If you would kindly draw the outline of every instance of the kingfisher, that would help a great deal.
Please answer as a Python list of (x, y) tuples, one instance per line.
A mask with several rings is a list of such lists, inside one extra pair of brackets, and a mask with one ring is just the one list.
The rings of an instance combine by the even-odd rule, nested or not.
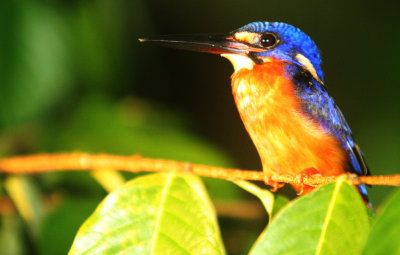
[[(266, 179), (266, 183), (278, 188), (280, 184), (274, 183), (269, 177), (273, 175), (310, 175), (335, 176), (350, 172), (359, 175), (371, 175), (365, 162), (363, 154), (354, 139), (352, 132), (341, 111), (327, 91), (321, 67), (321, 54), (314, 41), (297, 27), (281, 22), (252, 22), (228, 34), (218, 35), (170, 35), (139, 39), (139, 41), (156, 43), (168, 47), (219, 54), (227, 59), (233, 64), (234, 72), (231, 77), (232, 90), (236, 105), (242, 120), (259, 154)], [(362, 184), (357, 187), (364, 201), (368, 202), (366, 186)], [(300, 193), (308, 192), (313, 188), (306, 185), (295, 186), (293, 187)]]

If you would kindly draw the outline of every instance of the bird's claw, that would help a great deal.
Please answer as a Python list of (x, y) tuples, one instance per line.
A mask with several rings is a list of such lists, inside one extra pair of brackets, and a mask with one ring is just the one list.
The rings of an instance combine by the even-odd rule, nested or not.
[(285, 185), (285, 183), (281, 183), (279, 182), (273, 181), (271, 176), (265, 176), (264, 180), (265, 184), (270, 186), (272, 187), (271, 191), (274, 192), (275, 192), (280, 188), (284, 187)]
[(299, 184), (300, 191), (296, 193), (299, 195), (299, 196), (307, 193), (313, 190), (315, 187), (311, 185), (305, 184), (304, 183), (304, 178), (307, 177), (318, 175), (321, 176), (321, 173), (317, 170), (314, 168), (308, 168), (310, 169), (306, 169), (298, 174), (297, 177), (297, 181)]

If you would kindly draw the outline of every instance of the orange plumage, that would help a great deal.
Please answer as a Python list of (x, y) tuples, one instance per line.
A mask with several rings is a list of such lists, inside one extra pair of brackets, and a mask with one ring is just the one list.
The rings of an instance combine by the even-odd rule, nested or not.
[(344, 163), (347, 159), (344, 150), (336, 139), (319, 127), (318, 123), (307, 117), (301, 110), (301, 103), (295, 94), (295, 88), (292, 82), (284, 76), (284, 67), (287, 63), (270, 58), (271, 60), (261, 65), (254, 65), (252, 70), (244, 68), (239, 70), (232, 75), (232, 88), (236, 104), (243, 122), (259, 153), (265, 174), (269, 176), (275, 174), (285, 174), (296, 175), (307, 169), (313, 168), (317, 170), (323, 175), (339, 175), (344, 173)]

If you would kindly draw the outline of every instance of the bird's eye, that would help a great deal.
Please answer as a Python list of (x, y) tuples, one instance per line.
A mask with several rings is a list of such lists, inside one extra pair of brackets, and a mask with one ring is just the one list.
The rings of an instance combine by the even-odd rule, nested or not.
[(268, 48), (274, 46), (277, 42), (278, 41), (275, 35), (270, 33), (266, 34), (262, 34), (260, 42), (262, 47)]

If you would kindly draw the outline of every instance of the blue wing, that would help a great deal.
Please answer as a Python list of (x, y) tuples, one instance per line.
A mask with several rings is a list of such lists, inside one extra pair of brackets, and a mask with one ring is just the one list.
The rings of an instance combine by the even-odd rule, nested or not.
[[(320, 125), (325, 130), (329, 133), (332, 134), (340, 141), (348, 156), (348, 161), (347, 170), (358, 175), (370, 175), (370, 172), (365, 162), (364, 157), (359, 147), (355, 142), (350, 128), (339, 108), (334, 101), (329, 95), (324, 85), (314, 79), (310, 72), (297, 65), (292, 64), (287, 66), (286, 69), (287, 74), (293, 81), (296, 86), (296, 92), (302, 103), (305, 115)], [(368, 196), (365, 184), (362, 184), (357, 186), (360, 193), (368, 205), (373, 209), (372, 205), (368, 200)]]
[(336, 137), (341, 143), (343, 147), (347, 152), (349, 158), (348, 163), (348, 171), (360, 175), (370, 175), (370, 172), (366, 164), (362, 153), (359, 147), (355, 142), (350, 128), (339, 108), (334, 101), (329, 95), (324, 85), (315, 80), (309, 72), (297, 66), (291, 73), (295, 83), (297, 86), (297, 96), (302, 100), (304, 113), (320, 125), (328, 132)]

